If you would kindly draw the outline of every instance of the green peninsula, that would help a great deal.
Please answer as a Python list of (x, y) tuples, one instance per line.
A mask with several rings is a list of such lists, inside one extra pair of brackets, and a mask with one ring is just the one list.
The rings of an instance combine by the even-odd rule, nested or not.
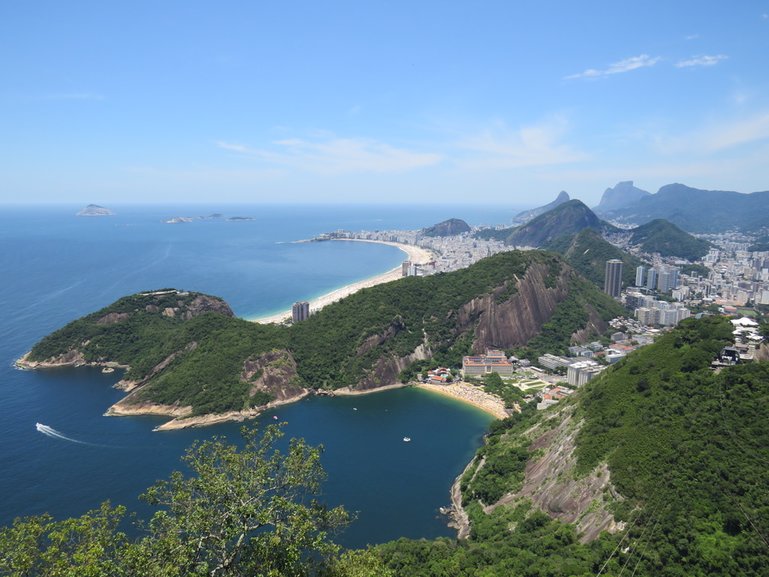
[(266, 405), (293, 400), (313, 391), (330, 391), (344, 387), (361, 391), (406, 381), (421, 363), (433, 361), (448, 365), (459, 364), (463, 355), (491, 348), (518, 349), (530, 344), (532, 353), (564, 349), (578, 334), (585, 338), (605, 329), (605, 322), (621, 313), (620, 306), (589, 283), (557, 255), (539, 251), (509, 251), (485, 259), (463, 270), (426, 277), (411, 277), (365, 289), (327, 307), (305, 321), (292, 326), (264, 325), (237, 319), (222, 299), (198, 293), (167, 289), (130, 295), (103, 309), (71, 323), (41, 340), (19, 363), (30, 368), (88, 364), (127, 367), (120, 385), (129, 394), (110, 409), (109, 414), (161, 414), (175, 417), (174, 427), (253, 415)]

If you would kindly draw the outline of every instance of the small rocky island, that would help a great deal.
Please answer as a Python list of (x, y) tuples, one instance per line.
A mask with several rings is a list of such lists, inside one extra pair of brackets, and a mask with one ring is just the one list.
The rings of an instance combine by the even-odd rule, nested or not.
[(89, 204), (84, 208), (77, 213), (76, 216), (83, 217), (97, 217), (110, 216), (115, 215), (113, 211), (105, 207), (99, 205), (93, 204)]

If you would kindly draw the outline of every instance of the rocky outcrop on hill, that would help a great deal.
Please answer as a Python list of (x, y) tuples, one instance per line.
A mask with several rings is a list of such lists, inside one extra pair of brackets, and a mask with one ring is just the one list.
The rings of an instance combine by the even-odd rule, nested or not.
[(615, 187), (606, 189), (603, 194), (600, 203), (593, 209), (596, 213), (601, 214), (633, 205), (643, 198), (652, 195), (647, 191), (635, 187), (633, 181), (624, 181), (618, 183)]
[(609, 509), (610, 502), (622, 499), (612, 484), (610, 471), (604, 463), (585, 475), (576, 475), (576, 437), (581, 425), (573, 417), (574, 406), (568, 406), (535, 427), (528, 435), (532, 440), (529, 451), (542, 456), (528, 462), (525, 471), (524, 481), (520, 490), (505, 495), (496, 503), (486, 508), (487, 513), (499, 506), (527, 499), (535, 506), (552, 517), (575, 525), (582, 542), (594, 541), (603, 530), (613, 533), (624, 529), (624, 523), (616, 521)]
[(295, 360), (289, 351), (282, 349), (274, 349), (256, 357), (250, 357), (244, 362), (241, 380), (251, 385), (249, 396), (253, 397), (257, 392), (267, 393), (280, 401), (294, 398), (306, 393), (307, 391), (300, 383)]
[(459, 327), (468, 327), (477, 322), (474, 333), (473, 348), (474, 352), (482, 352), (489, 348), (511, 348), (523, 345), (540, 331), (543, 324), (549, 320), (559, 303), (565, 299), (569, 290), (569, 276), (574, 273), (564, 266), (552, 287), (548, 287), (546, 280), (549, 274), (549, 269), (546, 265), (537, 263), (530, 266), (523, 278), (519, 280), (514, 294), (508, 299), (498, 302), (500, 294), (510, 290), (510, 287), (500, 287), (491, 294), (472, 300), (460, 309), (458, 317)]

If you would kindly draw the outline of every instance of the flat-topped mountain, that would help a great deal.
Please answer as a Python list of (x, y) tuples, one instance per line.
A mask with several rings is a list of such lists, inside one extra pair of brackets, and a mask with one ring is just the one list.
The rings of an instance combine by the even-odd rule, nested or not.
[(598, 214), (602, 214), (629, 206), (633, 205), (643, 198), (652, 194), (634, 186), (633, 181), (623, 181), (614, 186), (606, 189), (603, 194), (600, 203), (592, 209)]
[(555, 200), (545, 205), (532, 209), (518, 213), (512, 220), (513, 225), (521, 225), (527, 223), (538, 216), (547, 212), (560, 205), (569, 201), (571, 196), (565, 191), (561, 191), (558, 195)]
[(75, 215), (83, 217), (91, 217), (110, 216), (115, 214), (111, 210), (105, 207), (94, 204), (90, 204), (83, 208)]
[(471, 227), (463, 220), (455, 218), (449, 219), (422, 230), (423, 235), (431, 237), (438, 237), (453, 236), (471, 231)]
[(299, 397), (311, 389), (371, 389), (409, 379), (430, 358), (444, 364), (459, 364), (464, 353), (492, 348), (519, 348), (537, 341), (544, 325), (551, 326), (545, 338), (548, 350), (563, 351), (577, 335), (592, 335), (603, 330), (607, 320), (622, 313), (620, 307), (555, 255), (536, 251), (510, 251), (486, 258), (465, 269), (442, 275), (405, 278), (361, 291), (324, 308), (305, 321), (289, 327), (254, 323), (233, 317), (229, 307), (219, 298), (169, 289), (125, 297), (110, 306), (67, 325), (40, 341), (19, 364), (31, 368), (86, 364), (129, 367), (120, 384), (131, 393), (111, 409), (111, 414), (165, 414), (182, 419), (234, 412), (241, 416), (271, 402)]

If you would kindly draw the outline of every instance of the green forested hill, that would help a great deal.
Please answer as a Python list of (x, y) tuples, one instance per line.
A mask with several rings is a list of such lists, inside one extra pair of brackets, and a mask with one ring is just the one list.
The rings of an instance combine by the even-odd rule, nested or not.
[(639, 245), (644, 252), (651, 253), (658, 253), (663, 256), (675, 256), (694, 261), (704, 256), (708, 253), (710, 245), (707, 241), (699, 239), (681, 229), (669, 221), (662, 219), (656, 219), (638, 227), (632, 230), (631, 244)]
[(575, 235), (559, 237), (549, 244), (546, 248), (562, 255), (580, 274), (600, 287), (604, 284), (606, 260), (619, 259), (623, 261), (623, 287), (632, 286), (635, 281), (635, 274), (636, 268), (644, 263), (638, 258), (616, 247), (602, 238), (599, 232), (592, 229), (586, 229)]
[(563, 203), (540, 215), (523, 225), (516, 227), (498, 230), (489, 229), (480, 231), (476, 235), (481, 238), (500, 240), (509, 245), (518, 246), (544, 247), (564, 236), (570, 237), (586, 229), (609, 232), (616, 232), (616, 228), (597, 217), (584, 203), (575, 199)]
[[(740, 365), (713, 372), (709, 362), (731, 338), (731, 325), (721, 317), (684, 321), (680, 327), (651, 345), (634, 353), (551, 412), (526, 411), (494, 425), (485, 445), (462, 479), (463, 501), (473, 523), (471, 537), (464, 542), (402, 540), (379, 547), (378, 552), (399, 575), (420, 576), (594, 575), (693, 576), (764, 576), (769, 565), (769, 432), (765, 425), (769, 402), (769, 362)], [(595, 484), (611, 479), (583, 512), (584, 517), (605, 503), (621, 525), (616, 533), (581, 545), (575, 527), (552, 519), (516, 492), (525, 485), (533, 462), (542, 463), (552, 453), (556, 461), (568, 448), (558, 442), (550, 449), (540, 443), (560, 430), (576, 438), (576, 468), (552, 478), (537, 478), (536, 484), (557, 494), (558, 488), (580, 480)], [(568, 502), (566, 495), (548, 495), (553, 516)], [(502, 498), (497, 506), (487, 512), (482, 509)]]
[[(443, 364), (459, 364), (462, 355), (489, 345), (511, 348), (525, 344), (524, 336), (539, 334), (539, 344), (564, 348), (573, 333), (597, 317), (606, 320), (619, 313), (615, 302), (590, 286), (554, 253), (510, 251), (490, 257), (460, 271), (426, 277), (412, 277), (363, 290), (290, 327), (258, 324), (234, 318), (227, 305), (215, 297), (169, 290), (130, 296), (70, 324), (40, 341), (31, 351), (28, 361), (65, 364), (114, 362), (131, 367), (125, 378), (138, 387), (123, 403), (134, 404), (151, 403), (192, 407), (193, 414), (240, 410), (263, 404), (278, 394), (294, 396), (304, 387), (333, 389), (345, 386), (368, 388), (397, 382), (401, 373), (418, 360), (433, 359)], [(494, 326), (498, 312), (505, 309), (531, 308), (539, 313), (508, 327)], [(494, 335), (494, 342), (486, 342), (479, 333)], [(528, 283), (524, 296), (517, 293), (521, 283)], [(481, 325), (495, 330), (480, 331)]]

